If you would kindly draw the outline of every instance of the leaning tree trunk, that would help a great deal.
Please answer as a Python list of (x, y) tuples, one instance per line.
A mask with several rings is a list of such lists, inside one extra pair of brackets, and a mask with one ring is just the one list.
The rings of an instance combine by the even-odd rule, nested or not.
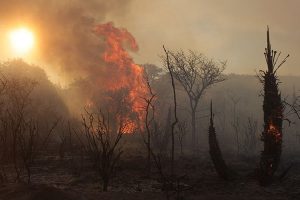
[(269, 35), (269, 28), (267, 31), (267, 47), (265, 50), (265, 56), (268, 68), (267, 71), (263, 71), (260, 79), (263, 84), (264, 90), (264, 99), (263, 103), (264, 119), (264, 129), (262, 133), (262, 140), (264, 144), (264, 148), (261, 154), (260, 166), (259, 175), (259, 180), (261, 185), (269, 185), (272, 181), (275, 173), (279, 165), (282, 148), (282, 132), (283, 112), (284, 108), (282, 102), (280, 93), (278, 87), (279, 82), (276, 73), (277, 69), (286, 61), (287, 56), (275, 69), (276, 63), (280, 55), (280, 52), (276, 57), (277, 51), (272, 51), (271, 47)]
[(209, 135), (209, 150), (211, 158), (215, 167), (217, 174), (218, 172), (219, 177), (225, 180), (228, 180), (229, 178), (229, 172), (226, 164), (223, 158), (218, 142), (216, 136), (216, 132), (214, 127), (212, 109), (212, 101), (211, 103), (211, 114), (210, 118)]

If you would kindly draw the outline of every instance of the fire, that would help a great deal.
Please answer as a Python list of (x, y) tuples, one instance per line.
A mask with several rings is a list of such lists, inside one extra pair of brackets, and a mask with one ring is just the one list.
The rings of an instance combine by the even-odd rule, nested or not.
[(282, 138), (282, 136), (280, 132), (276, 126), (274, 125), (272, 121), (269, 123), (269, 125), (268, 134), (273, 135), (275, 139), (276, 142), (280, 142)]
[[(143, 117), (143, 109), (144, 104), (141, 98), (147, 95), (147, 87), (144, 81), (143, 76), (144, 71), (142, 67), (134, 63), (133, 58), (131, 57), (126, 49), (134, 52), (138, 51), (138, 46), (133, 36), (125, 29), (121, 28), (117, 28), (111, 23), (106, 23), (95, 27), (94, 32), (99, 36), (103, 37), (105, 42), (105, 50), (102, 57), (106, 64), (103, 72), (107, 75), (103, 83), (105, 87), (108, 91), (113, 91), (120, 90), (125, 88), (128, 89), (128, 98), (131, 105), (132, 103), (131, 111), (137, 114), (140, 121)], [(132, 122), (129, 129), (134, 129), (138, 125)]]
[(134, 133), (137, 129), (138, 128), (136, 123), (133, 121), (129, 120), (128, 122), (124, 127), (122, 131), (123, 131), (123, 133), (127, 134)]

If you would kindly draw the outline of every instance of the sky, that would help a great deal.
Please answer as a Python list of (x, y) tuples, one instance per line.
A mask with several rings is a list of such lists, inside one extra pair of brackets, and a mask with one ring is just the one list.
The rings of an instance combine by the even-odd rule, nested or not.
[(300, 61), (300, 25), (298, 21), (300, 17), (300, 1), (294, 0), (192, 0), (114, 0), (107, 1), (101, 0), (88, 0), (84, 1), (76, 0), (51, 0), (47, 1), (39, 0), (30, 0), (26, 1), (16, 0), (0, 0), (0, 60), (17, 57), (9, 48), (6, 35), (8, 31), (18, 26), (29, 26), (37, 36), (37, 44), (33, 52), (25, 57), (24, 59), (36, 64), (43, 66), (53, 79), (64, 79), (69, 80), (76, 79), (92, 72), (96, 66), (101, 64), (99, 57), (103, 51), (103, 42), (93, 35), (92, 30), (95, 25), (112, 21), (116, 27), (126, 28), (135, 38), (139, 46), (139, 52), (130, 52), (137, 64), (151, 63), (161, 66), (160, 56), (163, 52), (162, 45), (172, 50), (193, 50), (204, 54), (208, 57), (218, 60), (228, 60), (226, 73), (253, 74), (266, 67), (263, 54), (266, 43), (266, 30), (269, 25), (271, 33), (271, 40), (273, 48), (282, 51), (282, 57), (290, 53), (290, 58), (278, 73), (282, 75), (300, 75), (299, 65)]
[(209, 57), (228, 61), (227, 73), (240, 73), (255, 74), (255, 70), (257, 71), (265, 67), (264, 56), (263, 54), (266, 43), (266, 30), (269, 25), (271, 34), (271, 41), (274, 48), (282, 52), (282, 56), (290, 54), (291, 56), (285, 66), (281, 69), (280, 74), (299, 75), (300, 71), (299, 67), (300, 59), (299, 55), (300, 51), (300, 14), (299, 10), (300, 6), (300, 1), (294, 0), (225, 0), (158, 0), (146, 1), (134, 0), (126, 15), (114, 19), (115, 23), (122, 25), (128, 29), (135, 36), (140, 47), (139, 53), (135, 58), (140, 62), (160, 63), (157, 54), (162, 53), (162, 44), (171, 49), (192, 49), (203, 53)]

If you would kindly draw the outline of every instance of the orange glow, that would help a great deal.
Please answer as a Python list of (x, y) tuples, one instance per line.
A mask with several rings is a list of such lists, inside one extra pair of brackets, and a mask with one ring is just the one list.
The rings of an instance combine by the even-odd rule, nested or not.
[(122, 129), (123, 133), (128, 134), (134, 133), (137, 129), (138, 128), (135, 122), (131, 121), (129, 121), (124, 127), (123, 131)]
[(278, 129), (272, 122), (272, 120), (269, 125), (268, 134), (270, 134), (274, 136), (276, 141), (276, 142), (280, 142), (282, 139), (282, 135), (278, 130)]
[[(109, 76), (104, 82), (106, 88), (111, 91), (118, 90), (124, 88), (129, 89), (129, 100), (132, 105), (131, 110), (137, 114), (141, 121), (143, 117), (143, 110), (144, 103), (141, 98), (147, 95), (147, 88), (143, 78), (143, 74), (144, 72), (142, 67), (134, 63), (133, 59), (129, 54), (124, 47), (126, 45), (127, 49), (134, 51), (138, 51), (138, 46), (133, 36), (125, 29), (121, 29), (114, 27), (112, 23), (105, 24), (99, 25), (94, 30), (97, 35), (104, 37), (106, 48), (102, 56), (106, 64), (105, 71)], [(128, 127), (130, 127), (127, 132), (131, 132), (138, 126), (133, 123)]]

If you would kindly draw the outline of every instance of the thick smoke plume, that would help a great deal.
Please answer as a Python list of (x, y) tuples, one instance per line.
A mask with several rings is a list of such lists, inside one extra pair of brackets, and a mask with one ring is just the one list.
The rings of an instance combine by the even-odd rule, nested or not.
[(37, 37), (37, 48), (36, 57), (41, 63), (47, 67), (47, 71), (50, 71), (55, 80), (63, 80), (69, 83), (74, 80), (87, 76), (101, 64), (101, 59), (98, 53), (103, 50), (103, 46), (102, 41), (97, 38), (92, 32), (93, 27), (98, 23), (104, 23), (108, 14), (115, 15), (121, 14), (126, 11), (126, 5), (129, 4), (129, 0), (121, 1), (114, 0), (110, 1), (100, 0), (101, 1), (91, 0), (87, 1), (75, 0), (62, 1), (58, 0), (51, 0), (47, 1), (41, 0), (29, 0), (25, 1), (17, 0), (0, 1), (0, 22), (2, 30), (8, 30), (18, 26), (28, 26), (33, 29)]
[(102, 0), (98, 1), (94, 0), (89, 1), (73, 0), (66, 1), (54, 0), (45, 1), (41, 0), (30, 0), (26, 1), (16, 0), (0, 2), (0, 24), (6, 29), (10, 29), (17, 26), (28, 26), (33, 29), (37, 37), (37, 49), (34, 62), (38, 59), (38, 64), (42, 65), (50, 76), (51, 80), (57, 81), (67, 85), (64, 98), (68, 105), (70, 110), (78, 111), (78, 108), (93, 104), (103, 103), (103, 93), (119, 90), (127, 90), (128, 101), (132, 104), (131, 110), (138, 112), (139, 106), (139, 95), (143, 96), (142, 68), (134, 63), (126, 49), (134, 52), (139, 50), (135, 40), (131, 34), (124, 29), (115, 28), (112, 23), (104, 23), (110, 21), (107, 17), (113, 15), (121, 15), (125, 13), (130, 2), (130, 0), (119, 1), (115, 0), (109, 1)]

